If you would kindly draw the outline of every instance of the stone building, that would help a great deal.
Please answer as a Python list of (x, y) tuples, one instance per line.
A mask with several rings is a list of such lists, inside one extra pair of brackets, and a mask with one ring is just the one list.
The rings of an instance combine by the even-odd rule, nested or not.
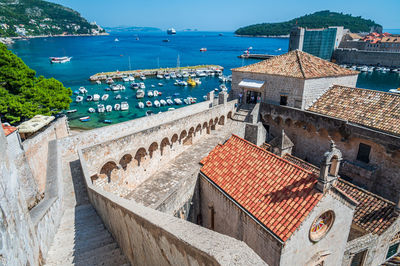
[(245, 242), (270, 265), (340, 265), (342, 260), (355, 209), (357, 202), (335, 186), (342, 153), (333, 146), (324, 156), (324, 166), (318, 175), (306, 169), (296, 165), (237, 136), (234, 135), (222, 145), (217, 146), (210, 154), (201, 161), (202, 165), (199, 184), (202, 225), (216, 231), (236, 238)]
[(290, 52), (255, 64), (233, 69), (232, 70), (232, 87), (230, 97), (237, 98), (242, 94), (243, 102), (248, 103), (264, 102), (274, 104), (279, 104), (302, 109), (306, 109), (331, 86), (335, 84), (354, 87), (356, 84), (358, 72), (343, 68), (335, 64), (298, 50), (294, 50)]

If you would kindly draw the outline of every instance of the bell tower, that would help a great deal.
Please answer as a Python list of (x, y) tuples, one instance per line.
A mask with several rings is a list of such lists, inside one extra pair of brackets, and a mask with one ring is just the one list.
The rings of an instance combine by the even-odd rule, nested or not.
[(318, 183), (316, 185), (316, 189), (322, 192), (326, 192), (337, 179), (341, 161), (342, 161), (342, 154), (340, 150), (336, 148), (336, 146), (333, 140), (331, 140), (330, 150), (325, 153), (321, 162), (320, 175), (318, 179)]

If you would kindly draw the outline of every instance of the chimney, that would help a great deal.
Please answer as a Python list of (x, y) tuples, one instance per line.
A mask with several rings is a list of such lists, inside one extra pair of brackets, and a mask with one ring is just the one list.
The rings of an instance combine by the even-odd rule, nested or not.
[(316, 189), (324, 193), (329, 190), (331, 186), (337, 179), (340, 166), (340, 162), (342, 161), (342, 154), (339, 149), (337, 149), (335, 144), (333, 140), (331, 140), (330, 150), (325, 153), (321, 162), (320, 173), (317, 184), (316, 185)]

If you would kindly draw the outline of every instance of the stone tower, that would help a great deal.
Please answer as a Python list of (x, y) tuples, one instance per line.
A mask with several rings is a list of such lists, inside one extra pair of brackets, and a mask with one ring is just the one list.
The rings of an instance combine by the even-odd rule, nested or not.
[(320, 175), (318, 179), (318, 183), (316, 185), (316, 189), (322, 192), (326, 192), (337, 179), (340, 166), (340, 162), (342, 161), (342, 154), (340, 150), (336, 148), (335, 143), (331, 140), (330, 150), (325, 153), (321, 162)]

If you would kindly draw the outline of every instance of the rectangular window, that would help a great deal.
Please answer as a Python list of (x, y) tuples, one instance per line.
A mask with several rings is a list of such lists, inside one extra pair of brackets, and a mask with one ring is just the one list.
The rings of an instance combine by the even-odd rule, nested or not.
[(280, 105), (282, 105), (286, 106), (287, 105), (288, 97), (289, 96), (280, 96)]
[(368, 145), (360, 142), (357, 156), (357, 160), (362, 162), (369, 163), (370, 159), (369, 160), (371, 150), (371, 146)]
[(388, 250), (386, 258), (387, 259), (395, 255), (397, 252), (399, 245), (399, 243), (397, 243), (392, 245), (391, 245)]
[(355, 257), (353, 257), (351, 262), (351, 266), (360, 266), (364, 265), (364, 261), (366, 256), (367, 251), (365, 250), (363, 251), (358, 253), (353, 256)]

